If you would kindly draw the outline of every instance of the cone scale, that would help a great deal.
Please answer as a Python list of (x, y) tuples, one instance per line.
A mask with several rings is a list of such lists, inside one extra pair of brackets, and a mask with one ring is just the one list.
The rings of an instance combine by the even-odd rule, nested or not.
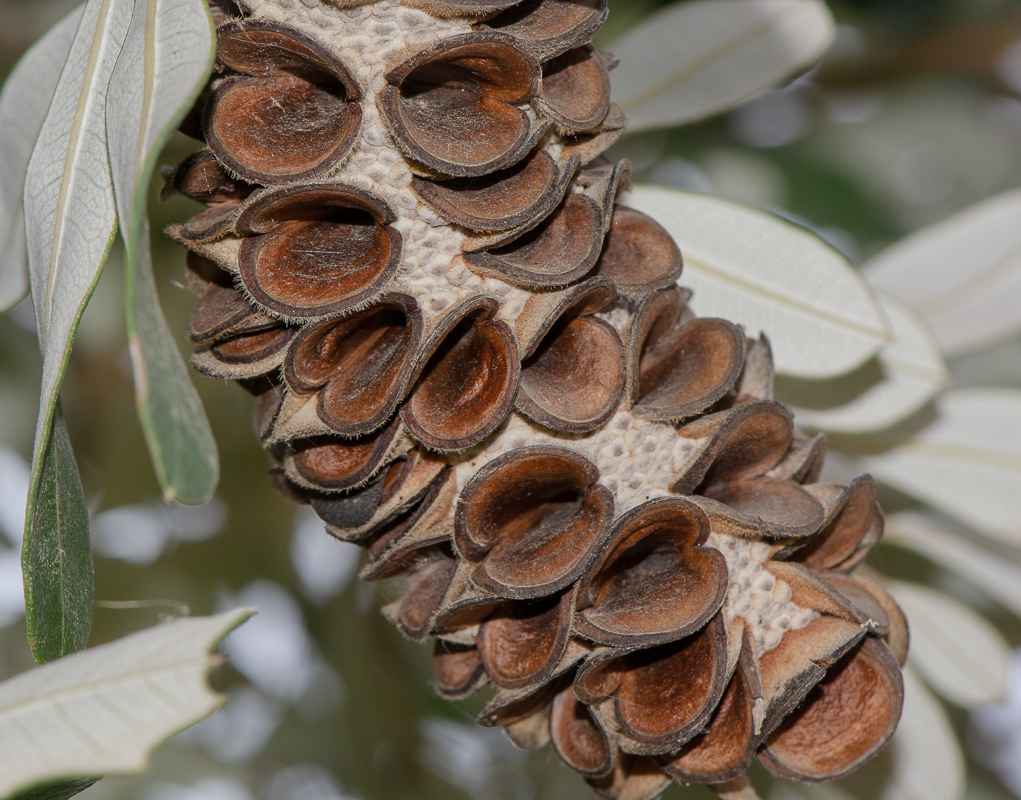
[(607, 15), (605, 0), (246, 0), (211, 4), (218, 29), (218, 66), (186, 130), (207, 144), (173, 172), (165, 190), (201, 201), (208, 209), (168, 232), (189, 250), (188, 277), (200, 297), (189, 331), (196, 370), (239, 382), (256, 397), (258, 432), (274, 461), (271, 482), (285, 497), (314, 508), (332, 535), (366, 548), (363, 580), (393, 580), (403, 591), (382, 613), (409, 638), (433, 642), (436, 692), (455, 700), (490, 685), (491, 699), (478, 718), (528, 749), (548, 745), (603, 798), (653, 798), (674, 779), (734, 790), (754, 757), (782, 777), (818, 782), (845, 775), (883, 747), (899, 719), (908, 628), (884, 589), (851, 573), (882, 534), (883, 518), (868, 476), (844, 486), (818, 483), (826, 441), (797, 432), (789, 409), (773, 401), (770, 347), (724, 319), (696, 318), (683, 285), (681, 252), (657, 222), (618, 201), (630, 178), (629, 164), (602, 157), (627, 124), (608, 94), (614, 59), (588, 43)]

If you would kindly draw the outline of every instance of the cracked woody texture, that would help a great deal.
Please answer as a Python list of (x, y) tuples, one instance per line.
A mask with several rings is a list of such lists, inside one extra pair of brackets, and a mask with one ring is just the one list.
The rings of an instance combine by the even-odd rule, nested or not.
[(608, 100), (612, 58), (587, 44), (608, 13), (603, 0), (247, 0), (211, 4), (218, 28), (218, 68), (185, 129), (208, 144), (169, 175), (166, 192), (186, 194), (209, 207), (169, 233), (189, 250), (189, 279), (201, 296), (190, 326), (196, 370), (239, 382), (257, 397), (258, 431), (276, 463), (272, 483), (288, 498), (311, 505), (334, 536), (366, 547), (365, 580), (396, 579), (401, 594), (383, 613), (412, 640), (434, 639), (435, 688), (442, 696), (459, 699), (491, 683), (496, 692), (478, 719), (530, 749), (551, 743), (559, 757), (605, 798), (653, 798), (673, 779), (713, 784), (721, 794), (751, 792), (742, 774), (755, 757), (780, 776), (815, 782), (844, 775), (875, 753), (892, 734), (900, 713), (908, 628), (884, 589), (851, 573), (882, 534), (883, 519), (870, 477), (842, 486), (817, 482), (826, 442), (797, 432), (789, 409), (773, 401), (770, 347), (726, 320), (694, 317), (679, 279), (682, 254), (654, 220), (615, 201), (630, 179), (628, 165), (600, 157), (624, 130), (625, 115)]

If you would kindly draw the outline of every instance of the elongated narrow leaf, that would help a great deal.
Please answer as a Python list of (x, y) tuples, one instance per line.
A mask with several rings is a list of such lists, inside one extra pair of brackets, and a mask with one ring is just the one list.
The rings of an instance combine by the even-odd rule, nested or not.
[(808, 231), (773, 215), (716, 198), (659, 187), (639, 186), (623, 201), (651, 216), (667, 229), (680, 245), (685, 265), (679, 283), (694, 290), (693, 306), (700, 316), (720, 316), (744, 325), (750, 336), (765, 331), (772, 343), (777, 372), (808, 378), (824, 378), (845, 373), (867, 361), (887, 340), (886, 324), (873, 291), (842, 256)]
[(633, 130), (683, 124), (717, 114), (807, 68), (819, 58), (832, 39), (835, 26), (825, 4), (819, 0), (696, 0), (671, 6), (655, 14), (612, 43), (610, 48), (622, 61), (614, 76), (613, 97), (628, 113)]
[(138, 411), (165, 500), (200, 504), (211, 496), (218, 478), (218, 462), (214, 439), (200, 401), (161, 310), (152, 271), (146, 203), (151, 173), (160, 149), (195, 100), (209, 74), (216, 48), (208, 6), (203, 0), (137, 0), (125, 44), (111, 78), (107, 114), (107, 129), (117, 208), (127, 252), (127, 328), (134, 369)]
[(41, 451), (71, 343), (81, 315), (100, 274), (114, 234), (116, 218), (106, 147), (105, 120), (106, 90), (112, 66), (123, 41), (130, 13), (130, 0), (88, 0), (29, 164), (26, 177), (25, 206), (31, 284), (38, 333), (44, 356), (40, 414), (36, 436), (36, 455)]
[(831, 435), (831, 445), (858, 456), (858, 466), (883, 481), (982, 532), (1014, 546), (1021, 546), (1021, 391), (1011, 390), (947, 390), (934, 403), (932, 416), (926, 421), (913, 420), (880, 433), (855, 437)]
[(917, 584), (898, 582), (888, 587), (910, 621), (911, 637), (909, 660), (933, 688), (946, 699), (961, 706), (972, 708), (1001, 700), (1006, 691), (1010, 652), (1009, 647), (997, 631), (978, 614), (946, 594)]
[(140, 418), (165, 501), (176, 501), (187, 504), (201, 504), (211, 497), (218, 481), (219, 467), (215, 441), (203, 407), (160, 308), (152, 271), (150, 252), (148, 246), (149, 227), (147, 222), (139, 235), (145, 239), (133, 257), (134, 282), (129, 288), (129, 336), (135, 373), (136, 401)]
[(24, 214), (22, 206), (27, 165), (82, 15), (80, 6), (51, 28), (21, 59), (9, 76), (0, 95), (0, 128), (3, 132), (3, 145), (0, 149), (0, 310), (6, 310), (24, 296), (28, 288), (28, 272)]
[(211, 617), (181, 619), (136, 633), (109, 644), (78, 653), (20, 675), (0, 685), (0, 798), (53, 779), (144, 771), (151, 751), (166, 739), (215, 711), (223, 704), (223, 697), (209, 690), (205, 675), (218, 660), (209, 653), (221, 639), (253, 612), (246, 608)]
[(778, 376), (775, 389), (777, 399), (793, 407), (799, 423), (822, 430), (854, 433), (881, 430), (904, 420), (928, 402), (949, 383), (949, 376), (939, 347), (924, 320), (903, 304), (888, 295), (878, 293), (880, 304), (890, 325), (892, 341), (873, 358), (857, 369), (843, 376), (822, 381)]
[(909, 304), (929, 322), (946, 354), (953, 356), (996, 343), (1021, 332), (1021, 227), (1021, 191), (1013, 191), (988, 200), (937, 224), (911, 235), (878, 255), (862, 267), (871, 282)]
[(1013, 559), (992, 552), (970, 537), (945, 528), (926, 516), (915, 512), (901, 512), (886, 518), (884, 541), (912, 549), (935, 563), (967, 580), (979, 589), (1021, 617), (1021, 558)]
[[(37, 661), (65, 653), (65, 647), (81, 646), (80, 633), (70, 633), (62, 616), (54, 616), (54, 609), (65, 609), (66, 599), (92, 597), (91, 570), (47, 570), (46, 554), (60, 553), (62, 532), (70, 524), (78, 525), (77, 535), (88, 539), (84, 521), (67, 519), (45, 511), (50, 502), (74, 508), (82, 492), (73, 460), (58, 472), (52, 461), (44, 481), (50, 433), (65, 437), (56, 450), (71, 452), (63, 426), (54, 423), (59, 388), (80, 318), (100, 276), (115, 232), (116, 220), (108, 162), (104, 121), (106, 89), (112, 64), (124, 38), (131, 0), (88, 0), (27, 168), (24, 200), (31, 289), (43, 361), (42, 380), (28, 507), (38, 511), (27, 514), (23, 550), (25, 563), (40, 565), (39, 573), (26, 569), (31, 584), (26, 584), (26, 618)], [(92, 604), (75, 612), (87, 634)], [(58, 493), (42, 503), (37, 493), (45, 486)], [(58, 630), (48, 627), (55, 622), (62, 624)]]
[(68, 433), (58, 404), (38, 473), (33, 478), (26, 517), (26, 537), (22, 551), (22, 563), (25, 580), (27, 633), (36, 661), (41, 663), (53, 660), (85, 647), (90, 632), (94, 594), (94, 583), (87, 509)]
[(67, 781), (60, 781), (33, 788), (25, 792), (18, 793), (12, 800), (66, 800), (77, 795), (96, 783), (97, 779), (78, 779)]
[(876, 795), (882, 800), (961, 800), (965, 792), (965, 770), (961, 747), (939, 702), (926, 688), (909, 666), (904, 671), (904, 705), (901, 719), (889, 746), (889, 757), (892, 772), (890, 782)]

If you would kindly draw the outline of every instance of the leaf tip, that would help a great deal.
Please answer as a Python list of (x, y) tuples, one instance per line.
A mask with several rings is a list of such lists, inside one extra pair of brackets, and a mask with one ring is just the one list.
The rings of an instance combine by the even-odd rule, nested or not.
[(218, 619), (222, 620), (223, 624), (220, 635), (213, 646), (219, 645), (225, 637), (249, 619), (258, 613), (258, 609), (252, 606), (243, 606), (218, 615)]

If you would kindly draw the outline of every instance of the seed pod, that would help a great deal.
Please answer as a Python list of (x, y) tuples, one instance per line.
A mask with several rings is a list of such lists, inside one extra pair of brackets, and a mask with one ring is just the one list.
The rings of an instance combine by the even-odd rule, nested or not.
[(797, 432), (790, 410), (772, 400), (773, 374), (768, 339), (751, 340), (731, 321), (695, 316), (682, 283), (682, 254), (661, 225), (619, 202), (631, 169), (601, 156), (625, 128), (624, 112), (609, 101), (612, 60), (589, 44), (608, 12), (605, 0), (326, 0), (215, 2), (220, 62), (203, 109), (206, 146), (169, 174), (167, 190), (204, 202), (207, 209), (169, 233), (189, 250), (189, 283), (200, 296), (189, 330), (197, 370), (238, 381), (256, 397), (259, 434), (273, 459), (272, 484), (285, 498), (310, 505), (333, 535), (365, 547), (361, 579), (395, 584), (384, 616), (416, 642), (434, 637), (434, 687), (444, 698), (463, 698), (487, 685), (493, 693), (478, 722), (502, 727), (523, 748), (550, 746), (601, 798), (653, 798), (673, 779), (740, 788), (753, 757), (780, 775), (810, 782), (844, 775), (876, 752), (890, 738), (901, 709), (908, 631), (902, 614), (884, 589), (853, 574), (884, 527), (870, 477), (843, 486), (817, 483), (827, 442)]

